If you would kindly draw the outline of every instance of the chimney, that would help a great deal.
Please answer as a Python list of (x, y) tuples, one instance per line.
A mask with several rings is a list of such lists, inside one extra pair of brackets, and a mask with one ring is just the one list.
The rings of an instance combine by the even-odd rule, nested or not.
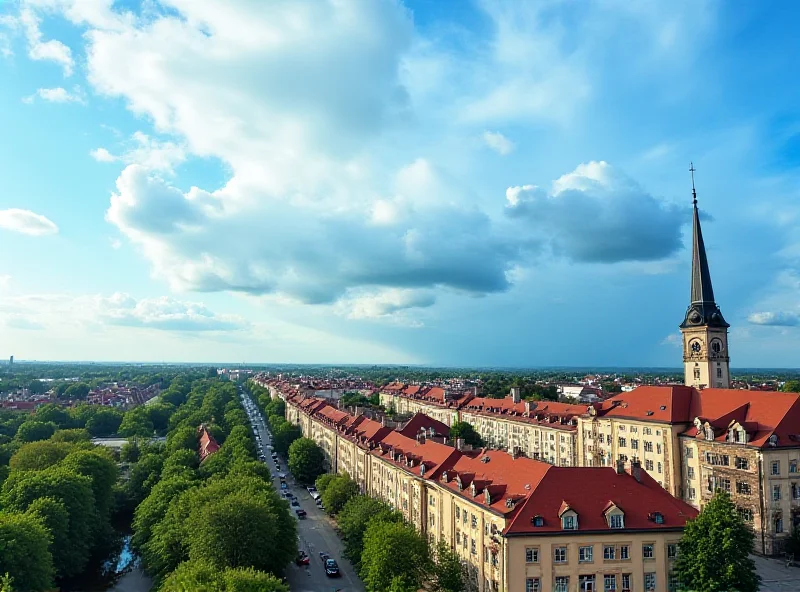
[(517, 459), (520, 455), (520, 451), (518, 447), (517, 446), (513, 446), (511, 452), (512, 459)]
[(625, 463), (622, 459), (618, 459), (616, 465), (616, 470), (617, 474), (624, 474), (625, 472)]
[(457, 438), (456, 441), (456, 449), (460, 451), (464, 450), (464, 443), (465, 443), (463, 438)]
[(642, 474), (641, 463), (637, 460), (632, 460), (631, 463), (631, 475), (637, 480), (640, 484), (642, 480)]
[(425, 431), (421, 432), (417, 435), (417, 439), (418, 443), (423, 444), (425, 443), (426, 439), (426, 437), (424, 432)]
[(510, 399), (511, 397), (513, 403), (519, 403), (521, 400), (521, 391), (520, 387), (511, 387), (510, 392)]
[(525, 411), (528, 416), (530, 416), (532, 412), (535, 408), (536, 404), (531, 402), (531, 401), (526, 400), (524, 403), (525, 407)]

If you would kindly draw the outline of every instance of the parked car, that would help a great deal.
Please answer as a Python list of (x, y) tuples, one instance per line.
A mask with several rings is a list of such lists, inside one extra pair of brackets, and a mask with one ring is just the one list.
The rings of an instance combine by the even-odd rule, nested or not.
[(296, 508), (295, 511), (296, 516), (300, 519), (305, 519), (307, 515), (306, 511), (301, 508)]
[(280, 487), (282, 490), (286, 490), (288, 487), (285, 481), (280, 483)]
[(300, 566), (305, 565), (309, 565), (310, 559), (308, 555), (303, 550), (299, 550), (295, 560), (296, 565)]
[(338, 577), (340, 574), (339, 567), (337, 563), (334, 559), (329, 558), (325, 560), (325, 572), (328, 577)]
[(306, 488), (310, 495), (311, 494), (316, 493), (317, 491), (316, 487), (314, 486), (309, 486)]
[(299, 500), (295, 497), (293, 497), (290, 502), (292, 507), (299, 507)]

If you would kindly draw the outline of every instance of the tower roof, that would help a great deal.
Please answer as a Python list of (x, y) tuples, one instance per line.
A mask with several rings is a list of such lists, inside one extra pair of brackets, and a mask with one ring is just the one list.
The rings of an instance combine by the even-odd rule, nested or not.
[(700, 221), (693, 175), (694, 170), (693, 166), (689, 168), (692, 174), (693, 212), (693, 235), (692, 258), (691, 299), (684, 321), (679, 327), (683, 328), (694, 326), (729, 327), (715, 301), (712, 284), (702, 232)]

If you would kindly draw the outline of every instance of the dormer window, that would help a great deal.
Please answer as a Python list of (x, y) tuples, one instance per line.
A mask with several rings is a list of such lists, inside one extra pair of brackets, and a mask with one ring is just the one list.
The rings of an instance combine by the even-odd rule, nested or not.
[(563, 530), (577, 530), (577, 516), (573, 513), (567, 513), (561, 517)]
[(659, 512), (656, 512), (652, 514), (652, 519), (655, 524), (659, 524), (660, 525), (664, 524), (664, 518), (663, 514)]
[(705, 434), (706, 440), (714, 440), (715, 438), (714, 431), (712, 427), (710, 426), (706, 426), (705, 430)]
[(532, 525), (535, 527), (543, 527), (544, 525), (544, 520), (542, 516), (539, 515), (535, 515), (531, 520)]
[(612, 529), (624, 529), (624, 515), (619, 513), (609, 514), (609, 527)]

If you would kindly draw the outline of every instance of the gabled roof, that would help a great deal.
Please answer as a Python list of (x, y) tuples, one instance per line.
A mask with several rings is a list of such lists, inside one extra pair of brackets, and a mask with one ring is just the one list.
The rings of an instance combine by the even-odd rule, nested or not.
[[(413, 466), (407, 468), (419, 475), (419, 462), (425, 462), (425, 478), (436, 478), (440, 471), (448, 467), (450, 462), (455, 460), (461, 453), (455, 448), (426, 439), (422, 443), (415, 438), (411, 438), (392, 430), (381, 441), (380, 446), (372, 450), (371, 454), (405, 468), (405, 457), (409, 456), (417, 461)], [(391, 458), (390, 449), (402, 453), (403, 456), (400, 461), (396, 461)]]
[(672, 423), (688, 423), (692, 422), (691, 407), (695, 390), (691, 387), (680, 385), (672, 386), (641, 386), (629, 392), (621, 393), (605, 401), (598, 407), (597, 415), (603, 417), (618, 417)]
[(408, 437), (414, 438), (419, 434), (421, 429), (424, 429), (427, 434), (432, 427), (435, 435), (449, 437), (450, 428), (445, 424), (421, 413), (416, 413), (402, 429), (398, 430), (400, 433)]
[[(619, 475), (613, 467), (558, 467), (552, 466), (544, 475), (507, 528), (505, 532), (510, 535), (562, 532), (560, 516), (567, 508), (578, 514), (578, 531), (611, 531), (606, 518), (606, 512), (615, 505), (624, 513), (624, 529), (670, 529), (683, 528), (687, 520), (695, 517), (699, 513), (686, 503), (673, 497), (644, 471), (640, 471), (641, 483), (626, 471)], [(657, 512), (664, 516), (663, 524), (656, 524), (650, 517)], [(543, 526), (537, 527), (532, 525), (532, 518), (538, 515), (544, 519)]]

